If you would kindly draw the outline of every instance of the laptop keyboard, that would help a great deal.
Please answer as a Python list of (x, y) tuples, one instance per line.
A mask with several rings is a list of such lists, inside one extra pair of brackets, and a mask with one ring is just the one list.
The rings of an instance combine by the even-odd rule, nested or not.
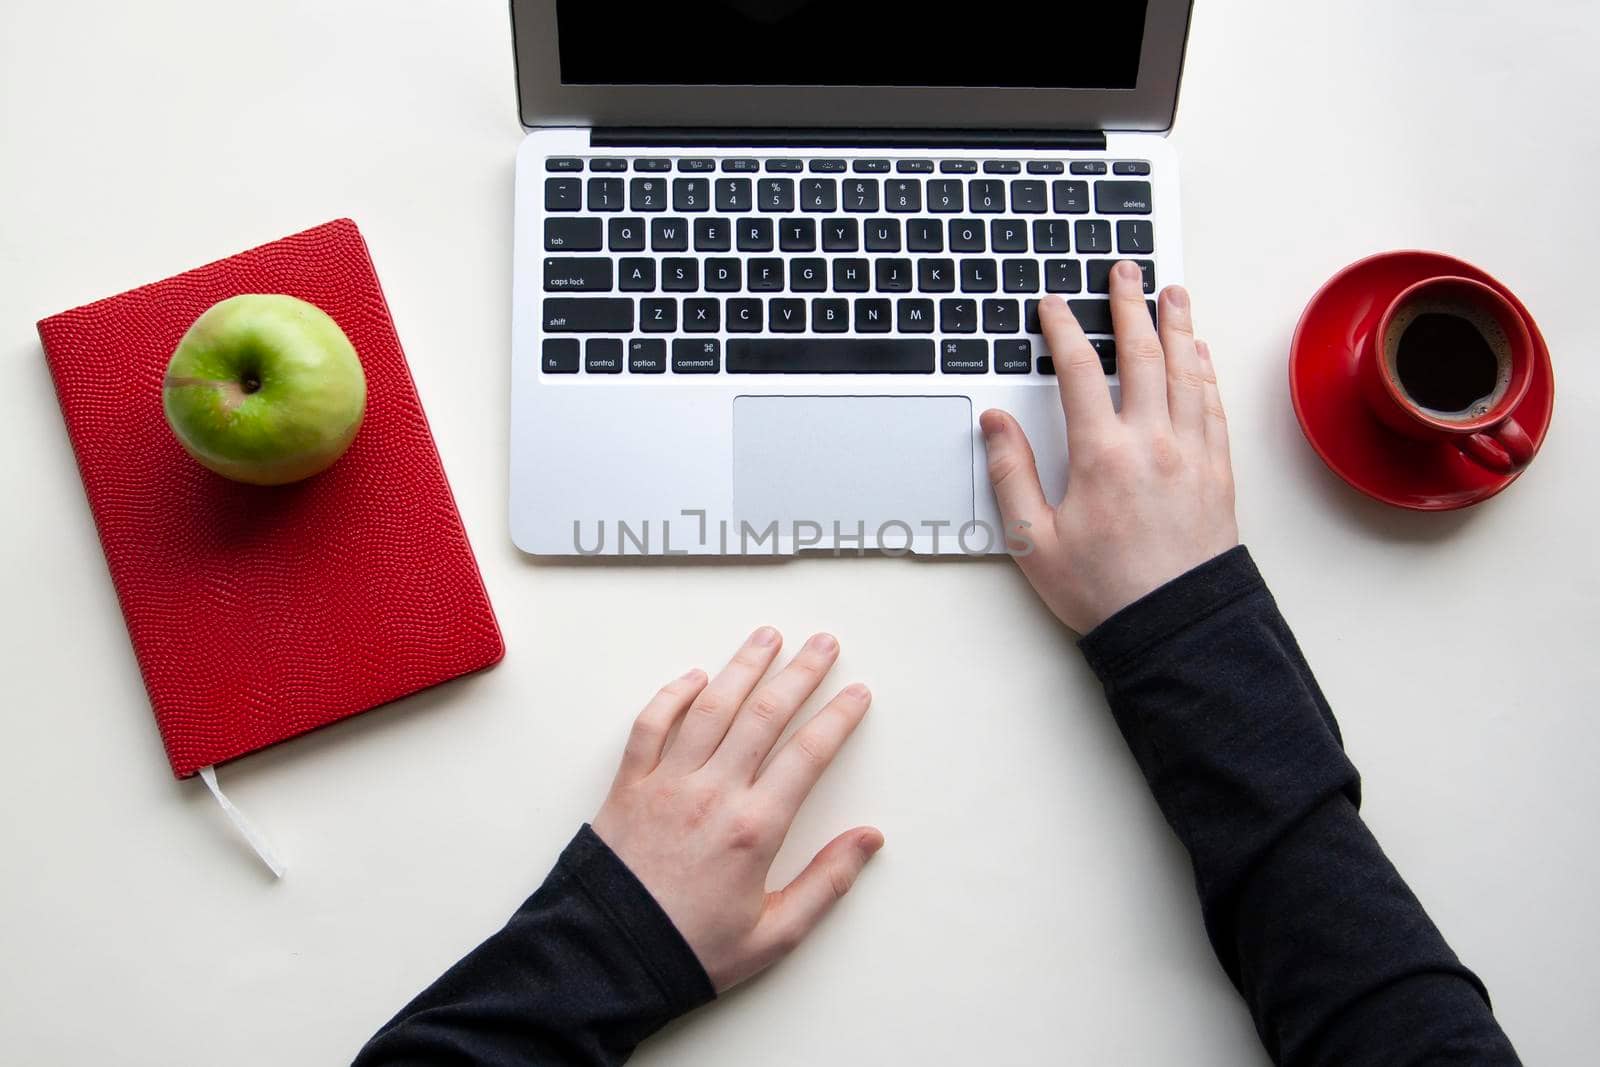
[(544, 187), (541, 369), (548, 374), (1052, 374), (1040, 335), (1037, 301), (1048, 292), (1065, 295), (1110, 375), (1117, 367), (1107, 293), (1110, 266), (1131, 257), (1143, 268), (1146, 293), (1156, 290), (1149, 162), (1135, 160), (746, 158), (549, 157)]

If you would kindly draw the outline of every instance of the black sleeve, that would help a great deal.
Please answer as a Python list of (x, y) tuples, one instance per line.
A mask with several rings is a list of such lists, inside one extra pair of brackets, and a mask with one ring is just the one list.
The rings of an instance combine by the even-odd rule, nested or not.
[(1439, 1064), (1516, 1064), (1516, 1054), (1492, 1015), (1483, 985), (1458, 960), (1360, 819), (1358, 774), (1345, 755), (1336, 722), (1289, 630), (1243, 546), (1215, 558), (1121, 611), (1085, 637), (1080, 645), (1104, 686), (1115, 718), (1166, 817), (1191, 856), (1206, 927), (1218, 959), (1247, 1002), (1261, 1038), (1276, 1063), (1288, 1065)]
[(638, 1043), (672, 1019), (712, 999), (715, 992), (701, 964), (651, 894), (586, 824), (569, 844), (543, 884), (499, 931), (450, 969), (379, 1031), (355, 1058), (356, 1067), (396, 1064), (507, 1065), (608, 1065), (624, 1063)]

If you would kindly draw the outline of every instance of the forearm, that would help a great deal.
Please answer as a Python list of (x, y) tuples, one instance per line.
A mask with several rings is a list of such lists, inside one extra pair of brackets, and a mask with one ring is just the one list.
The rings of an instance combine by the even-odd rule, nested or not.
[(610, 1065), (624, 1063), (639, 1042), (673, 1018), (713, 998), (712, 987), (697, 959), (645, 888), (586, 825), (569, 845), (545, 882), (503, 928), (466, 956), (385, 1025), (356, 1058), (356, 1067), (437, 1062), (505, 1065), (540, 1064)]
[(1116, 615), (1085, 638), (1082, 646), (1105, 686), (1114, 714), (1165, 815), (1191, 855), (1208, 933), (1221, 963), (1247, 999), (1262, 1039), (1277, 1061), (1289, 1064), (1399, 1062), (1458, 1053), (1471, 1062), (1516, 1062), (1514, 1054), (1491, 1014), (1481, 986), (1456, 958), (1358, 817), (1358, 776), (1344, 753), (1332, 714), (1249, 557), (1241, 547), (1197, 568)]

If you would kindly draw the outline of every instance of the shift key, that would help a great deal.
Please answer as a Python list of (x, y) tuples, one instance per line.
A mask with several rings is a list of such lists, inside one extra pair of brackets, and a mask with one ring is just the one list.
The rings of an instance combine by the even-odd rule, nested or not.
[(565, 291), (574, 292), (610, 292), (613, 286), (613, 269), (611, 260), (603, 257), (548, 257), (545, 261), (544, 286), (546, 291), (553, 292)]
[(612, 333), (632, 332), (634, 325), (634, 301), (630, 298), (545, 298), (543, 310), (543, 330), (554, 333), (578, 333), (589, 332)]

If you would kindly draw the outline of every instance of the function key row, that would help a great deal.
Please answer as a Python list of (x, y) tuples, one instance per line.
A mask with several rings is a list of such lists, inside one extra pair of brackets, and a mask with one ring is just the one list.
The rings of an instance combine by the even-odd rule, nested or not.
[[(725, 172), (757, 172), (764, 165), (767, 172), (844, 173), (847, 169), (857, 173), (888, 173), (892, 167), (890, 159), (789, 158), (731, 157), (720, 160), (720, 169)], [(553, 173), (582, 172), (586, 167), (595, 172), (626, 171), (630, 160), (625, 157), (547, 157), (545, 171)], [(990, 174), (1020, 174), (1025, 167), (1029, 174), (1062, 174), (1068, 165), (1059, 160), (1014, 160), (999, 159), (981, 161), (982, 172)], [(676, 158), (676, 169), (681, 172), (709, 172), (718, 169), (718, 160), (706, 157)], [(1147, 161), (1117, 161), (1109, 164), (1110, 173), (1120, 176), (1148, 176), (1152, 171)], [(968, 159), (946, 159), (938, 162), (938, 171), (951, 174), (974, 174), (979, 172), (979, 161)], [(656, 172), (673, 170), (674, 160), (662, 157), (638, 157), (631, 160), (635, 171)], [(893, 164), (897, 173), (934, 173), (936, 163), (930, 159), (899, 159)], [(1103, 175), (1108, 173), (1108, 162), (1099, 160), (1083, 161), (1070, 162), (1070, 172), (1075, 175)]]

